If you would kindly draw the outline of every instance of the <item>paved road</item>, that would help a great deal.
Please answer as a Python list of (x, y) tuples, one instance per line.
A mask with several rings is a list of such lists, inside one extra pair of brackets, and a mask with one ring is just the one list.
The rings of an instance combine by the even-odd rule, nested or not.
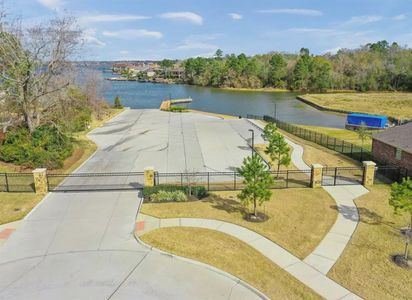
[[(53, 193), (48, 195), (42, 202), (24, 221), (19, 229), (13, 233), (0, 251), (0, 299), (258, 299), (258, 295), (235, 280), (200, 266), (151, 251), (138, 243), (133, 236), (136, 216), (140, 200), (136, 191), (113, 192)], [(189, 113), (186, 117), (150, 111), (128, 111), (116, 118), (101, 129), (94, 132), (91, 136), (98, 144), (100, 150), (78, 172), (134, 171), (150, 163), (166, 170), (176, 168), (184, 161), (177, 157), (182, 149), (171, 137), (182, 139), (176, 131), (180, 125), (185, 127), (189, 138), (191, 131), (210, 132), (208, 128), (186, 120), (186, 118), (196, 120), (195, 116)], [(193, 132), (192, 139), (185, 139), (183, 148), (193, 151), (186, 158), (186, 167), (191, 164), (204, 168), (204, 163), (192, 148), (199, 144)], [(227, 161), (226, 167), (237, 163), (245, 149), (228, 147), (228, 151), (240, 156)], [(229, 128), (219, 120), (208, 118), (212, 123), (217, 122), (219, 128)], [(228, 141), (232, 145), (244, 141), (239, 134), (235, 141)], [(240, 131), (248, 130), (239, 123)], [(159, 153), (163, 155), (161, 160), (157, 159)], [(206, 117), (200, 116), (201, 124)], [(168, 122), (175, 125), (163, 125)]]

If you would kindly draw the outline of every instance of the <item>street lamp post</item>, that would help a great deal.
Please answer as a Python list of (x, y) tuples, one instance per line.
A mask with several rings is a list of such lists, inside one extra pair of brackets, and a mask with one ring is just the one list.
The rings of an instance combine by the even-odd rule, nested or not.
[(253, 156), (255, 151), (254, 148), (254, 130), (253, 129), (249, 129), (249, 130), (252, 134), (252, 158)]
[(274, 117), (276, 121), (277, 113), (277, 105), (278, 104), (274, 103)]

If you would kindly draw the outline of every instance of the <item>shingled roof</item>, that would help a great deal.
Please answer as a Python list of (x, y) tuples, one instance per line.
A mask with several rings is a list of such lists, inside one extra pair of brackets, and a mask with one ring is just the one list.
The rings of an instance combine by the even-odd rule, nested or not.
[(412, 122), (404, 125), (392, 128), (380, 133), (373, 134), (372, 138), (377, 140), (408, 152), (412, 154)]

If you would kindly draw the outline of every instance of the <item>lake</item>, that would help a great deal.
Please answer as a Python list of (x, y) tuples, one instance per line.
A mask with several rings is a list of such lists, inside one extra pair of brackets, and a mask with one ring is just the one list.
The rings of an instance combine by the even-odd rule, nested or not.
[(193, 103), (185, 105), (189, 108), (210, 112), (234, 115), (239, 115), (246, 116), (246, 114), (265, 115), (274, 115), (276, 109), (276, 115), (278, 119), (292, 123), (330, 127), (344, 128), (345, 122), (345, 116), (318, 110), (296, 99), (297, 94), (289, 92), (266, 92), (244, 91), (234, 91), (221, 89), (175, 84), (162, 84), (144, 83), (124, 81), (107, 81), (107, 87), (105, 93), (105, 97), (111, 104), (117, 95), (121, 97), (121, 101), (124, 106), (135, 108), (158, 108), (163, 100), (171, 98), (185, 98), (192, 97)]

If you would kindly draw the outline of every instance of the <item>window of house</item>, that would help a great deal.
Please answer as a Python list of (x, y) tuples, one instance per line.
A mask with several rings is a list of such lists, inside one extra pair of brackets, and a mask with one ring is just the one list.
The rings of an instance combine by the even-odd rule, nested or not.
[(402, 156), (402, 150), (398, 148), (396, 148), (395, 152), (395, 156), (396, 160), (401, 160)]

